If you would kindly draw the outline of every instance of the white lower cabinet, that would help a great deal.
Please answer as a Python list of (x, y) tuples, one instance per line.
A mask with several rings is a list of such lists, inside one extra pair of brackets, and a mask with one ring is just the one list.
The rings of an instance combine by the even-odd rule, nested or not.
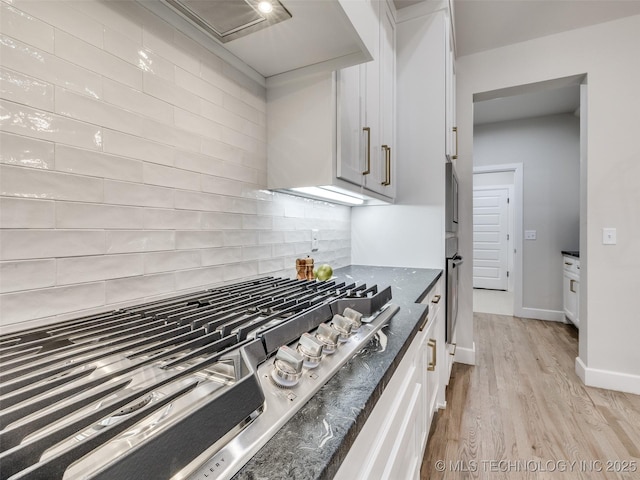
[(448, 375), (445, 360), (444, 309), (440, 308), (442, 283), (442, 277), (425, 298), (424, 303), (429, 303), (429, 313), (423, 329), (417, 334), (351, 448), (335, 477), (336, 480), (373, 480), (377, 479), (394, 480), (419, 480), (421, 465), (433, 414), (441, 406)]
[(563, 258), (563, 304), (565, 317), (579, 328), (579, 295), (580, 273), (580, 260), (574, 257), (565, 255)]

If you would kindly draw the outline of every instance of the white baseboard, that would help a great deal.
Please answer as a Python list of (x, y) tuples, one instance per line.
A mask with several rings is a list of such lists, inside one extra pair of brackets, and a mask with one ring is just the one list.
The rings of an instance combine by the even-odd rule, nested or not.
[(468, 348), (457, 346), (455, 353), (454, 362), (466, 364), (471, 365), (475, 365), (475, 341), (471, 347), (473, 348)]
[(524, 318), (552, 321), (556, 322), (567, 323), (565, 316), (563, 311), (550, 310), (533, 308), (528, 307), (524, 307), (518, 312), (516, 312), (516, 316)]
[(576, 357), (575, 366), (576, 373), (586, 386), (601, 388), (625, 392), (640, 395), (640, 375), (635, 375), (611, 371), (589, 368), (583, 363), (580, 357)]

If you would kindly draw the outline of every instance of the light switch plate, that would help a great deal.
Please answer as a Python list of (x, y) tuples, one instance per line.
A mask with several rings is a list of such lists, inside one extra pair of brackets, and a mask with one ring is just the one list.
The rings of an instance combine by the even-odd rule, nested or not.
[(311, 248), (312, 252), (314, 252), (318, 251), (319, 247), (319, 230), (317, 229), (312, 229), (312, 235)]
[(525, 236), (524, 234), (525, 240), (536, 240), (537, 238), (537, 231), (535, 230), (525, 230)]
[(617, 229), (615, 228), (603, 228), (603, 232), (602, 243), (605, 245), (615, 245), (617, 242)]

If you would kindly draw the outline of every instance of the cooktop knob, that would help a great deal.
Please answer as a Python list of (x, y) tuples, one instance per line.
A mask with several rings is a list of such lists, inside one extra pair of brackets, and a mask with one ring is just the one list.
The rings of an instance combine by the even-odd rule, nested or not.
[(340, 315), (334, 315), (332, 320), (331, 327), (337, 331), (339, 335), (339, 342), (345, 342), (349, 339), (352, 334), (352, 321)]
[(323, 323), (318, 326), (315, 337), (323, 344), (323, 352), (329, 355), (334, 353), (336, 349), (339, 337), (339, 333), (334, 329), (327, 324)]
[(348, 307), (343, 311), (343, 316), (352, 322), (352, 332), (355, 332), (359, 330), (362, 324), (362, 313)]
[(294, 386), (297, 384), (302, 374), (303, 360), (302, 356), (295, 350), (287, 346), (282, 346), (277, 351), (274, 362), (274, 367), (271, 373), (272, 378), (277, 385), (286, 388)]
[(308, 333), (304, 333), (301, 337), (298, 344), (297, 349), (302, 356), (304, 361), (304, 366), (311, 369), (317, 367), (321, 361), (323, 349), (323, 343), (316, 337)]

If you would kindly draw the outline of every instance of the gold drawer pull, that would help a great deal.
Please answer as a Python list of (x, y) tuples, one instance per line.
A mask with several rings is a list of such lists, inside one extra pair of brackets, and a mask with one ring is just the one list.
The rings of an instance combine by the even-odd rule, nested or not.
[(449, 352), (451, 356), (455, 356), (455, 355), (457, 348), (457, 344), (455, 343), (451, 343), (451, 344), (453, 347), (453, 351), (451, 352)]
[(370, 127), (363, 127), (363, 131), (367, 133), (367, 148), (366, 155), (367, 165), (366, 170), (362, 172), (362, 175), (367, 175), (370, 173), (371, 163), (371, 134)]
[(439, 295), (434, 295), (433, 300), (432, 298), (432, 303), (436, 304), (439, 303), (440, 299), (441, 299), (441, 295), (437, 294)]
[(577, 282), (575, 280), (571, 279), (570, 279), (570, 292), (575, 293), (576, 293), (576, 289), (575, 291), (574, 286)]
[(570, 262), (564, 262), (564, 264), (568, 266), (572, 266), (574, 264)]
[(456, 154), (452, 155), (452, 159), (457, 159), (458, 157), (458, 128), (456, 127), (452, 127), (452, 129), (455, 134), (455, 153)]
[(429, 339), (427, 343), (428, 346), (432, 348), (432, 360), (428, 365), (427, 370), (430, 371), (435, 371), (435, 370), (437, 363), (437, 343), (435, 339)]

